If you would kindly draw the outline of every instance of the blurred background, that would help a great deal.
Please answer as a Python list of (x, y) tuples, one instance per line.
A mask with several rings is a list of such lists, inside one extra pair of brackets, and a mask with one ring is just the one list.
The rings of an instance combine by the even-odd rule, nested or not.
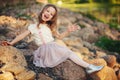
[[(106, 23), (111, 23), (111, 21), (114, 25), (116, 24), (117, 26), (117, 23), (120, 24), (120, 5), (119, 7), (120, 3), (120, 0), (72, 0), (68, 1), (64, 0), (60, 0), (56, 2), (59, 6), (65, 7), (70, 9), (74, 11), (81, 12), (86, 14), (91, 15), (101, 20)], [(51, 0), (51, 2), (54, 2), (54, 0)]]
[[(50, 3), (55, 4), (60, 7), (67, 8), (73, 11), (83, 13), (90, 17), (90, 15), (91, 15), (97, 18), (106, 23), (110, 23), (112, 25), (118, 25), (116, 26), (120, 27), (120, 0), (36, 0), (37, 1), (35, 2), (45, 3), (43, 4)], [(0, 0), (0, 7), (4, 7), (9, 5), (13, 5), (17, 3), (28, 3), (28, 4), (33, 1), (35, 1), (35, 0)]]
[(91, 15), (97, 18), (106, 23), (111, 23), (111, 25), (118, 25), (120, 28), (120, 0), (68, 0), (70, 1), (66, 0), (37, 0), (37, 2), (48, 3), (52, 3), (58, 5), (60, 7), (67, 8), (73, 11), (83, 13), (89, 16)]

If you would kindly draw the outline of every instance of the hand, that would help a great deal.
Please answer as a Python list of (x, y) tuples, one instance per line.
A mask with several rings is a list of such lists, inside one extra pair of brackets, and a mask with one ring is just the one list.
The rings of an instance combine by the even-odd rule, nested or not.
[(75, 24), (68, 26), (68, 32), (72, 32), (78, 30), (80, 30), (80, 26)]
[(10, 43), (6, 41), (2, 41), (0, 44), (0, 45), (5, 46), (10, 46), (11, 44)]

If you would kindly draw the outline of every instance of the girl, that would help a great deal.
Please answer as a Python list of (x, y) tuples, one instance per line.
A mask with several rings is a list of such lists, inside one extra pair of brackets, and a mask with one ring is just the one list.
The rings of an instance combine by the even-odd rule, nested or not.
[(60, 34), (56, 31), (57, 15), (57, 11), (58, 13), (56, 6), (51, 4), (48, 4), (44, 6), (40, 13), (38, 18), (39, 20), (38, 24), (33, 24), (28, 27), (28, 30), (27, 30), (23, 33), (17, 36), (13, 41), (9, 42), (6, 43), (9, 45), (13, 45), (24, 38), (30, 34), (33, 36), (35, 42), (39, 47), (35, 52), (34, 50), (34, 55), (33, 64), (34, 62), (35, 66), (44, 67), (54, 67), (64, 61), (69, 58), (71, 60), (77, 64), (85, 68), (88, 73), (90, 73), (101, 70), (104, 67), (102, 66), (97, 66), (90, 64), (89, 64), (85, 62), (81, 59), (74, 53), (69, 49), (67, 47), (58, 45), (54, 40), (54, 39), (53, 35), (54, 36), (57, 38), (61, 39), (68, 35), (71, 32), (75, 31), (79, 29), (79, 26), (77, 25), (73, 25), (68, 27), (68, 29), (64, 32)]

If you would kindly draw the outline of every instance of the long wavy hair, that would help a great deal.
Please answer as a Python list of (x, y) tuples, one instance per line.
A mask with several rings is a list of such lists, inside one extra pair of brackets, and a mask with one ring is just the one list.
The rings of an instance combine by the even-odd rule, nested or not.
[(51, 30), (52, 32), (55, 28), (56, 30), (57, 24), (57, 15), (58, 11), (56, 6), (52, 4), (48, 4), (44, 6), (40, 12), (39, 16), (38, 17), (38, 22), (39, 20), (38, 25), (42, 23), (44, 23), (44, 21), (42, 19), (42, 14), (44, 11), (45, 10), (50, 7), (53, 7), (55, 10), (56, 11), (52, 19), (51, 20), (46, 22), (46, 23)]

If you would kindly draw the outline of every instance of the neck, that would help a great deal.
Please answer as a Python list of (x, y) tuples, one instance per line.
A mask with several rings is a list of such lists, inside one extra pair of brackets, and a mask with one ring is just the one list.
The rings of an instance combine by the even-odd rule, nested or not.
[(42, 25), (48, 25), (45, 23), (40, 23), (36, 26), (39, 28), (40, 28), (40, 25), (44, 24)]

